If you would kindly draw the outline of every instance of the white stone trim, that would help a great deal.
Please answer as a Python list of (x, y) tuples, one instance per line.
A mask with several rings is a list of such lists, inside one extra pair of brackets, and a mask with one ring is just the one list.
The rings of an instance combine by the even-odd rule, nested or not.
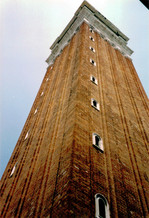
[(129, 59), (132, 60), (130, 56), (128, 55), (125, 55), (123, 56)]
[(126, 55), (130, 56), (133, 52), (127, 45), (128, 37), (127, 37), (116, 27), (102, 15), (97, 11), (90, 5), (85, 1), (80, 7), (77, 11), (74, 16), (60, 36), (57, 38), (51, 47), (51, 53), (47, 60), (47, 62), (49, 65), (53, 64), (55, 59), (61, 52), (64, 48), (64, 47), (68, 45), (69, 42), (73, 36), (79, 29), (82, 23), (85, 22), (93, 28), (93, 31), (98, 33), (103, 38), (104, 38), (113, 46), (119, 47), (120, 52), (124, 54), (124, 56)]

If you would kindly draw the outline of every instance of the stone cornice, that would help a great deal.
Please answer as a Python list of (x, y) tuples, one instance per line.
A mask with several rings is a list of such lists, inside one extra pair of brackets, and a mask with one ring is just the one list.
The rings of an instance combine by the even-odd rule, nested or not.
[(69, 42), (72, 37), (78, 30), (81, 24), (84, 22), (88, 23), (93, 29), (96, 32), (103, 38), (111, 44), (114, 48), (119, 50), (124, 56), (130, 57), (130, 56), (133, 52), (127, 45), (129, 38), (126, 36), (115, 26), (107, 19), (100, 13), (87, 2), (85, 0), (76, 12), (74, 16), (61, 34), (55, 41), (50, 48), (51, 49), (51, 53), (48, 59), (47, 58), (47, 63), (50, 65), (54, 62), (55, 58), (60, 54), (63, 49)]

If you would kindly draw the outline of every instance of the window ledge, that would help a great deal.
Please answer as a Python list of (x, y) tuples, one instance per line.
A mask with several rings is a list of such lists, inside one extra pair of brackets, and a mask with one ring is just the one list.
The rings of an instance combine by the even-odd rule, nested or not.
[(93, 146), (94, 148), (102, 153), (103, 153), (105, 152), (101, 149), (99, 149), (101, 148), (93, 144)]

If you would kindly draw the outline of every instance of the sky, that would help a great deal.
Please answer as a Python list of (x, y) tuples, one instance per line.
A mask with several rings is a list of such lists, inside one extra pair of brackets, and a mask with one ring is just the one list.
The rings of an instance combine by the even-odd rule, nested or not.
[[(39, 88), (48, 66), (45, 61), (48, 57), (50, 53), (50, 47), (55, 40), (61, 33), (73, 16), (75, 12), (81, 4), (83, 0), (32, 0), (28, 1), (24, 0), (6, 0), (0, 2), (0, 77), (0, 179), (19, 137)], [(140, 79), (147, 94), (149, 97), (149, 14), (147, 8), (138, 0), (88, 0), (88, 2), (117, 27), (130, 39), (128, 45), (134, 52), (132, 59)]]

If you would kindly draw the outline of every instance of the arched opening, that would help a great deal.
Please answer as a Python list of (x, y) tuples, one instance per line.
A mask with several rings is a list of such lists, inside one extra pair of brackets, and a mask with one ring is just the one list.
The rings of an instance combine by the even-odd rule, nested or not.
[(99, 211), (100, 217), (105, 218), (106, 218), (105, 204), (106, 203), (102, 200), (104, 199), (99, 198)]
[(98, 193), (98, 194), (95, 195), (95, 217), (98, 218), (110, 218), (109, 207), (108, 203), (105, 197), (102, 195)]

